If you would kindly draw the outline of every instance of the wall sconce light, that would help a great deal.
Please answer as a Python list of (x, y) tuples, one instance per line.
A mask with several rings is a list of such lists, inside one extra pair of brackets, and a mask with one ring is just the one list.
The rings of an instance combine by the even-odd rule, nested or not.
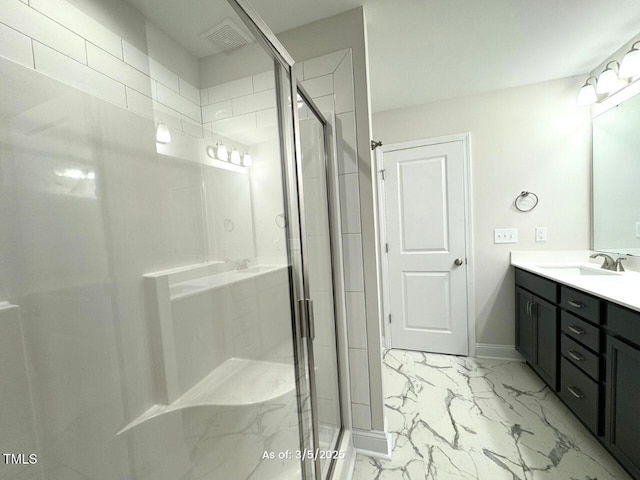
[(578, 106), (585, 106), (593, 104), (597, 101), (597, 95), (595, 85), (589, 82), (593, 79), (594, 84), (597, 84), (597, 79), (592, 76), (586, 80), (584, 85), (580, 89), (576, 102)]
[(242, 158), (242, 164), (243, 166), (248, 167), (252, 165), (253, 163), (252, 157), (251, 157), (249, 153), (245, 151)]
[(598, 77), (596, 89), (596, 93), (601, 94), (605, 94), (611, 92), (617, 88), (619, 83), (618, 73), (609, 66), (613, 64), (619, 69), (619, 63), (616, 61), (612, 61), (607, 64), (605, 69)]
[(634, 77), (640, 74), (640, 50), (635, 46), (640, 44), (640, 41), (636, 41), (632, 46), (630, 50), (624, 56), (620, 65), (619, 72), (619, 78), (629, 78)]
[(170, 143), (172, 139), (170, 131), (168, 127), (164, 123), (160, 122), (157, 127), (156, 134), (156, 142), (162, 144), (166, 144)]
[(241, 157), (239, 152), (235, 146), (232, 149), (230, 157), (230, 162), (236, 165), (241, 165), (242, 163)]
[(227, 161), (229, 160), (228, 151), (226, 147), (223, 143), (219, 142), (217, 142), (215, 148), (215, 157), (219, 160), (223, 161)]

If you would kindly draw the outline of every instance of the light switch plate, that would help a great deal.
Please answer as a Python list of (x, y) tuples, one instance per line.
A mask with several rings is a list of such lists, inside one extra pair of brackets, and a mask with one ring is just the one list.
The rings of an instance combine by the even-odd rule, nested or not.
[(494, 244), (503, 243), (517, 243), (517, 228), (508, 228), (506, 229), (494, 229)]
[(545, 227), (536, 227), (535, 230), (535, 241), (538, 242), (546, 242), (547, 240), (547, 228)]

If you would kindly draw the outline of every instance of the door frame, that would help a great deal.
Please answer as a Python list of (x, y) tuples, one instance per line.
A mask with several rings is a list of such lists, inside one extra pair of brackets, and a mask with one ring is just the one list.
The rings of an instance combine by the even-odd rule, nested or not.
[(384, 166), (384, 154), (400, 150), (460, 141), (463, 145), (463, 170), (465, 198), (464, 203), (465, 229), (465, 255), (467, 260), (466, 277), (468, 354), (471, 358), (476, 356), (476, 331), (473, 232), (473, 209), (471, 155), (471, 133), (463, 133), (405, 142), (384, 145), (375, 149), (375, 157), (377, 177), (378, 199), (378, 215), (379, 223), (378, 227), (380, 246), (381, 278), (382, 300), (384, 314), (383, 318), (384, 346), (387, 350), (391, 348), (391, 331), (389, 319), (390, 313), (388, 266), (388, 256), (386, 252), (387, 236), (387, 227), (385, 211)]

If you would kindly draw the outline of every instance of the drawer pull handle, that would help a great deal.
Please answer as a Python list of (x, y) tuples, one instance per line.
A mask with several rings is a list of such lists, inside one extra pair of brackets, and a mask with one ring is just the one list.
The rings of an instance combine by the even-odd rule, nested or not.
[(577, 335), (582, 335), (586, 332), (585, 331), (578, 327), (571, 325), (567, 327), (571, 332)]
[(577, 352), (573, 351), (574, 350), (569, 350), (568, 353), (570, 357), (579, 362), (583, 362), (585, 359), (584, 357)]
[(571, 300), (569, 300), (568, 303), (571, 306), (575, 308), (579, 308), (580, 309), (585, 308), (585, 304), (583, 304), (583, 303)]
[(579, 399), (583, 399), (585, 397), (584, 396), (580, 391), (580, 390), (575, 387), (570, 385), (570, 386), (567, 387), (570, 393), (575, 397)]

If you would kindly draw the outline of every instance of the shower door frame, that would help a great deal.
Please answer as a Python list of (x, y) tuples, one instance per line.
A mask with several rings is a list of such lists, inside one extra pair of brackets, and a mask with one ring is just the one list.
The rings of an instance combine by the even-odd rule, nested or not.
[[(338, 205), (333, 201), (338, 195), (331, 187), (332, 183), (331, 152), (331, 125), (301, 84), (295, 78), (292, 84), (292, 100), (299, 95), (322, 125), (324, 149), (323, 167), (326, 185), (329, 238), (333, 302), (334, 331), (336, 344), (336, 369), (338, 389), (339, 420), (340, 422), (338, 435), (336, 441), (336, 447), (341, 444), (344, 432), (344, 418), (340, 358), (340, 338), (337, 322), (338, 316), (336, 283), (338, 283), (338, 273), (335, 267), (337, 263), (341, 261), (339, 253), (339, 226), (334, 224), (334, 214)], [(303, 257), (303, 272), (305, 291), (305, 300), (306, 332), (302, 331), (308, 341), (309, 361), (309, 368), (313, 425), (314, 445), (319, 449), (319, 425), (315, 376), (315, 363), (313, 353), (313, 313), (312, 309), (308, 266)], [(296, 160), (300, 211), (304, 213), (304, 194), (300, 121), (296, 102), (292, 102), (294, 113), (294, 127), (296, 142)], [(306, 246), (306, 229), (304, 215), (300, 215), (300, 223), (303, 253)], [(316, 455), (315, 462), (316, 478), (321, 479), (322, 472), (320, 458)], [(328, 470), (327, 479), (331, 477), (337, 460), (332, 457)]]
[[(313, 473), (307, 471), (309, 458), (302, 458), (302, 477), (320, 479), (322, 474), (319, 454), (319, 431), (312, 337), (313, 317), (309, 288), (309, 270), (304, 253), (306, 249), (306, 231), (304, 219), (304, 195), (302, 189), (302, 153), (300, 141), (300, 121), (297, 109), (297, 94), (301, 95), (322, 124), (325, 150), (324, 165), (327, 184), (328, 219), (331, 256), (332, 285), (334, 296), (334, 319), (338, 318), (336, 302), (336, 262), (341, 262), (339, 252), (340, 248), (339, 237), (335, 237), (340, 227), (333, 224), (337, 205), (331, 201), (338, 196), (333, 187), (329, 162), (332, 150), (331, 143), (330, 124), (298, 81), (293, 71), (294, 60), (247, 0), (227, 0), (231, 6), (258, 40), (272, 55), (274, 62), (279, 63), (288, 74), (290, 83), (289, 104), (293, 127), (293, 139), (289, 134), (284, 139), (281, 131), (282, 154), (287, 159), (283, 171), (283, 179), (285, 208), (298, 214), (297, 228), (294, 236), (289, 221), (286, 226), (288, 235), (290, 261), (292, 274), (291, 281), (292, 300), (296, 307), (292, 308), (292, 327), (297, 390), (299, 395), (298, 402), (298, 412), (300, 423), (300, 446), (306, 454), (310, 449), (313, 456)], [(335, 446), (340, 446), (344, 435), (343, 380), (340, 375), (340, 336), (336, 324), (336, 352), (340, 417), (340, 429)], [(314, 452), (305, 438), (305, 422), (302, 409), (303, 395), (310, 391), (312, 431)], [(282, 92), (282, 77), (281, 70), (276, 69), (276, 89), (279, 96)], [(328, 479), (332, 474), (337, 460), (332, 457), (328, 472)], [(294, 189), (287, 180), (287, 177), (297, 181)], [(281, 107), (286, 107), (286, 99), (279, 98)], [(310, 380), (308, 385), (301, 384), (306, 376)], [(290, 255), (296, 249), (301, 251), (300, 255)], [(308, 358), (306, 362), (304, 356), (306, 342)], [(298, 287), (302, 280), (302, 292)], [(297, 208), (292, 208), (296, 199)]]

